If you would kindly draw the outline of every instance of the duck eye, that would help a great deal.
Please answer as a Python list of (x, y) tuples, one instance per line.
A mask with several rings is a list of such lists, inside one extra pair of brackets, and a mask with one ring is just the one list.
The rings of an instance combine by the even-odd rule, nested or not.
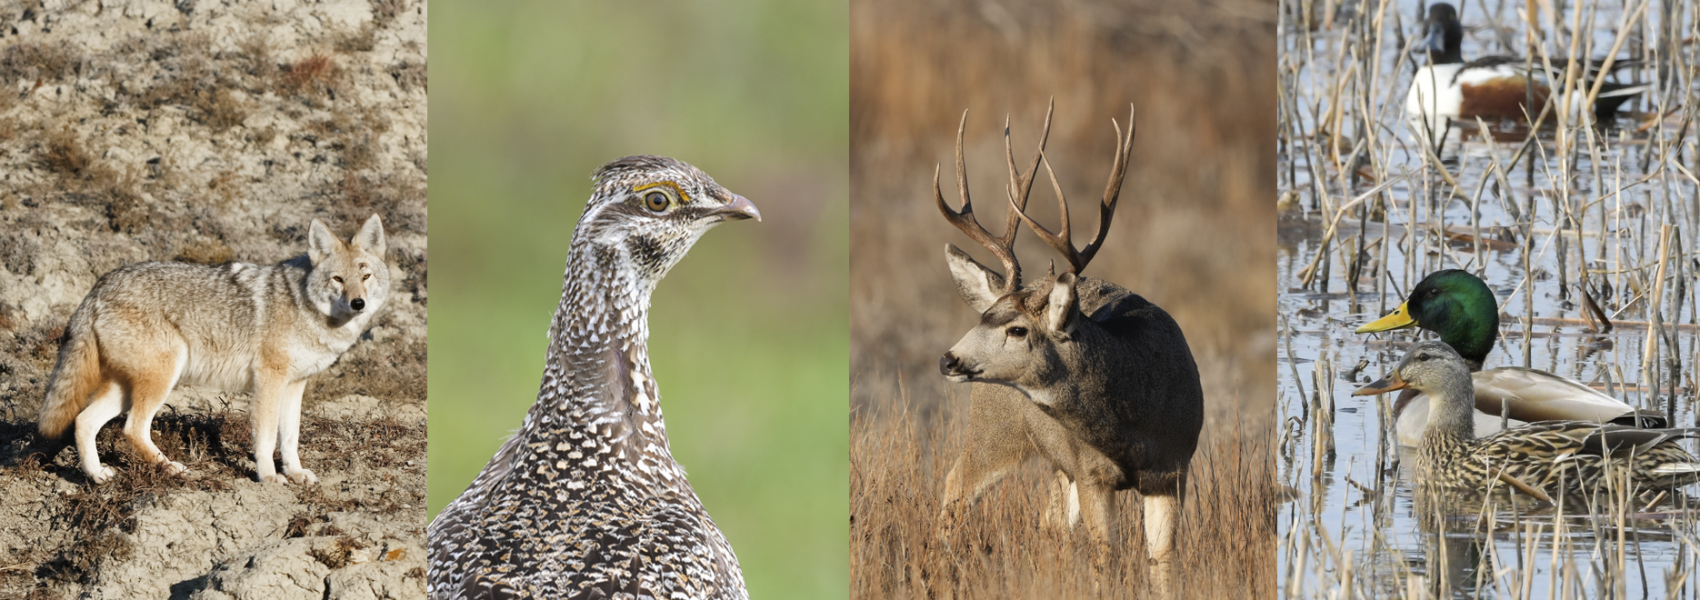
[(645, 194), (644, 201), (645, 206), (650, 210), (656, 212), (661, 212), (667, 209), (670, 202), (668, 196), (664, 193), (657, 191)]
[(1016, 337), (1018, 338), (1026, 336), (1028, 332), (1027, 328), (1021, 327), (1012, 327), (1007, 330), (1007, 334), (1012, 337)]

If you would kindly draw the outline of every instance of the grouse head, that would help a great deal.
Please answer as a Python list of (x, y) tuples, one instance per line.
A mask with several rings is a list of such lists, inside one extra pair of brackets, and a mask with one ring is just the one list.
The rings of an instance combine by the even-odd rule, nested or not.
[(641, 155), (624, 157), (603, 165), (594, 173), (595, 192), (579, 222), (575, 235), (575, 244), (588, 243), (623, 256), (641, 278), (655, 282), (679, 261), (704, 232), (723, 221), (753, 218), (760, 221), (760, 213), (750, 201), (721, 187), (711, 177), (689, 164), (667, 157)]

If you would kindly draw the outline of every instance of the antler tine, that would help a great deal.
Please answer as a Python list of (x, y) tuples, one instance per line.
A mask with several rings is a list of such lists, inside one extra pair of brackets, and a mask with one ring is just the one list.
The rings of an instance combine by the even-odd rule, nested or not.
[(1072, 245), (1067, 202), (1047, 158), (1041, 153), (1041, 160), (1048, 174), (1059, 203), (1061, 226), (1059, 232), (1053, 233), (1042, 225), (1033, 220), (1022, 211), (1011, 204), (1011, 210), (1017, 213), (1020, 219), (1033, 229), (1036, 235), (1064, 256), (1070, 263), (1072, 272), (1078, 274), (1084, 266), (1079, 254)]
[(1113, 167), (1100, 208), (1098, 228), (1091, 242), (1083, 249), (1077, 251), (1072, 245), (1068, 204), (1047, 158), (1040, 154), (1059, 202), (1061, 225), (1059, 232), (1053, 233), (1029, 217), (1011, 201), (1012, 208), (1025, 223), (1044, 241), (1066, 257), (1071, 266), (1071, 272), (1079, 274), (1092, 259), (1106, 238), (1125, 174), (1135, 130), (1133, 108), (1130, 103), (1129, 127), (1125, 133), (1113, 119), (1111, 124), (1115, 127), (1117, 145)]
[(1039, 142), (1032, 163), (1023, 177), (1017, 169), (1013, 157), (1013, 151), (1010, 136), (1010, 123), (1007, 114), (1004, 134), (1006, 145), (1006, 157), (1010, 180), (1007, 192), (1013, 204), (1018, 207), (1018, 211), (1010, 211), (1007, 217), (1004, 238), (1012, 244), (1018, 232), (1019, 212), (1025, 208), (1033, 181), (1047, 141), (1054, 111), (1054, 96), (1050, 101)]
[(1131, 152), (1131, 145), (1135, 136), (1135, 108), (1130, 104), (1129, 126), (1124, 139), (1122, 129), (1111, 119), (1116, 129), (1118, 145), (1112, 171), (1107, 182), (1100, 210), (1099, 225), (1091, 243), (1080, 251), (1081, 263), (1079, 267), (1084, 268), (1085, 264), (1090, 262), (1107, 237), (1114, 211), (1119, 198), (1119, 194), (1126, 172)]
[(996, 255), (1005, 267), (1005, 280), (1002, 294), (1009, 294), (1020, 287), (1020, 269), (1013, 252), (1013, 234), (998, 239), (978, 223), (974, 215), (967, 182), (963, 146), (967, 111), (964, 111), (958, 130), (956, 149), (956, 164), (958, 191), (962, 204), (961, 211), (953, 211), (943, 199), (940, 183), (940, 168), (935, 165), (934, 190), (936, 204), (947, 221)]

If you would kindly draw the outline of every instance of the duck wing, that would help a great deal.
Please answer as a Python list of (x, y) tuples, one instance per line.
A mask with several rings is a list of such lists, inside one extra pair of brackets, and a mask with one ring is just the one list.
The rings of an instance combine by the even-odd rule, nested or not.
[(1545, 421), (1590, 421), (1596, 423), (1616, 422), (1627, 426), (1662, 427), (1667, 423), (1663, 415), (1652, 411), (1642, 411), (1574, 380), (1546, 372), (1518, 367), (1502, 367), (1478, 371), (1472, 375), (1477, 410), (1492, 415), (1499, 415), (1503, 407), (1512, 419), (1528, 422)]
[(1582, 451), (1591, 454), (1616, 458), (1625, 458), (1638, 455), (1644, 455), (1654, 448), (1675, 440), (1694, 438), (1700, 438), (1700, 428), (1654, 429), (1645, 429), (1619, 425), (1605, 424), (1581, 437)]

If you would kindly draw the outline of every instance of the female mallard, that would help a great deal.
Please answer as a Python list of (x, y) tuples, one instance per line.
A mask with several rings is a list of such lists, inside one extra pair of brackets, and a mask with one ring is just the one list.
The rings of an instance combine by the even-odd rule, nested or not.
[(1608, 459), (1628, 467), (1630, 480), (1637, 488), (1673, 488), (1700, 482), (1700, 462), (1681, 448), (1677, 440), (1700, 435), (1700, 429), (1643, 429), (1621, 425), (1579, 421), (1551, 421), (1508, 429), (1480, 439), (1472, 431), (1473, 390), (1467, 361), (1444, 342), (1425, 342), (1414, 346), (1389, 376), (1357, 390), (1354, 395), (1373, 395), (1406, 388), (1419, 390), (1432, 399), (1433, 410), (1418, 447), (1417, 478), (1427, 485), (1458, 489), (1485, 489), (1501, 479), (1556, 493), (1586, 485), (1600, 485)]
[[(1464, 270), (1444, 270), (1431, 273), (1417, 285), (1406, 301), (1387, 316), (1358, 328), (1358, 334), (1416, 327), (1435, 332), (1466, 361), (1472, 376), (1476, 411), (1473, 415), (1476, 436), (1485, 436), (1501, 430), (1501, 406), (1514, 426), (1536, 421), (1577, 420), (1653, 428), (1666, 426), (1665, 416), (1653, 411), (1641, 411), (1576, 381), (1550, 373), (1517, 367), (1481, 368), (1498, 335), (1498, 305), (1493, 293), (1479, 278)], [(1394, 406), (1397, 437), (1402, 445), (1416, 447), (1431, 413), (1428, 398), (1414, 390), (1401, 393)]]

